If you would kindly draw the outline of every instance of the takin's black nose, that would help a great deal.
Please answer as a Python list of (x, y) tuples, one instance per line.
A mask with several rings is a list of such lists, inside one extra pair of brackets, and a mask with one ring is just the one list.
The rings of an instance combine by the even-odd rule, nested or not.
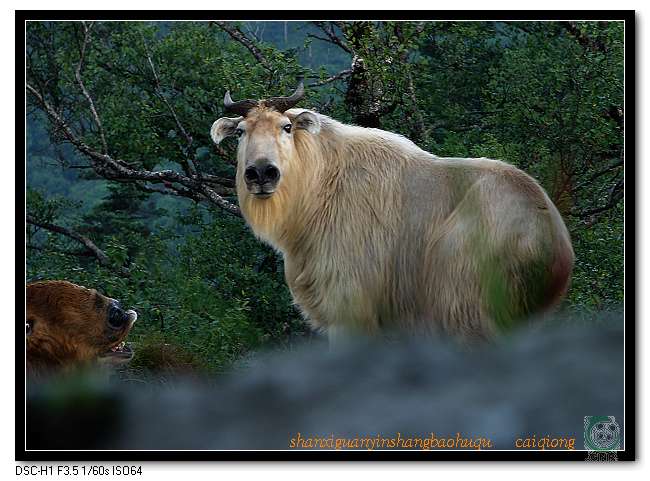
[(257, 163), (246, 168), (244, 176), (247, 184), (257, 184), (261, 186), (265, 184), (273, 184), (277, 183), (280, 177), (280, 171), (276, 166), (269, 162), (257, 162)]

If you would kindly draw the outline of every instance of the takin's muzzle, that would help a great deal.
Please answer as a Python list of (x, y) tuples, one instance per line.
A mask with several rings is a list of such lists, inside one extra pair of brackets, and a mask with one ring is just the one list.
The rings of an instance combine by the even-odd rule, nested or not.
[(244, 178), (247, 188), (251, 194), (258, 198), (268, 198), (275, 192), (281, 176), (281, 172), (276, 165), (267, 159), (260, 159), (250, 163), (246, 168), (244, 174)]

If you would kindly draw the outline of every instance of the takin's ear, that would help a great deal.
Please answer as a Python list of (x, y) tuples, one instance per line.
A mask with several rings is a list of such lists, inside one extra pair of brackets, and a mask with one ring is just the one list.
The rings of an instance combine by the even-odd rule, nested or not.
[(308, 111), (303, 111), (292, 119), (290, 118), (294, 127), (297, 129), (302, 129), (306, 130), (312, 134), (316, 134), (319, 133), (321, 127), (319, 118), (315, 113)]
[(218, 144), (225, 138), (234, 135), (237, 126), (243, 119), (243, 117), (233, 118), (222, 117), (214, 122), (210, 130), (210, 134), (213, 141)]

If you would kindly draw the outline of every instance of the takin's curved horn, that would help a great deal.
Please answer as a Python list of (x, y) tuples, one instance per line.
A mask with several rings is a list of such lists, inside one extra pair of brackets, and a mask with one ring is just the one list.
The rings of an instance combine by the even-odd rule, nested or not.
[(258, 101), (250, 99), (247, 99), (235, 102), (232, 99), (229, 91), (227, 91), (224, 98), (224, 102), (225, 110), (245, 117), (250, 110), (258, 105)]
[(273, 108), (282, 113), (296, 105), (304, 96), (304, 86), (303, 79), (299, 78), (299, 83), (296, 89), (292, 95), (288, 97), (272, 97), (265, 101), (266, 105)]

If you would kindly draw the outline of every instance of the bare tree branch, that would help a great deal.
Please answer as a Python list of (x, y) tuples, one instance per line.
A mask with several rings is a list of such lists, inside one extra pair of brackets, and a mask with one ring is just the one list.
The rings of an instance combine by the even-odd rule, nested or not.
[(189, 198), (198, 202), (204, 199), (202, 196), (187, 189), (180, 188), (170, 183), (164, 183), (165, 187), (159, 188), (153, 187), (141, 182), (136, 182), (132, 184), (139, 190), (143, 192), (150, 193), (157, 193), (163, 195), (171, 195), (173, 196)]
[(197, 192), (222, 209), (234, 215), (241, 216), (239, 208), (225, 199), (215, 191), (204, 184), (201, 174), (193, 175), (184, 175), (172, 170), (151, 171), (147, 170), (138, 170), (131, 167), (125, 162), (119, 159), (115, 159), (109, 155), (100, 153), (89, 146), (78, 137), (63, 118), (52, 106), (31, 84), (27, 83), (26, 89), (36, 100), (58, 130), (65, 139), (76, 147), (82, 154), (86, 155), (97, 174), (110, 180), (134, 180), (147, 181), (153, 183), (179, 183), (193, 193), (187, 196), (194, 199)]
[(260, 64), (267, 70), (272, 71), (272, 67), (261, 51), (250, 38), (245, 35), (238, 27), (229, 25), (229, 22), (219, 21), (213, 22), (218, 25), (221, 29), (228, 33), (232, 38), (240, 43), (247, 48)]
[[(199, 193), (192, 190), (175, 185), (169, 182), (163, 182), (164, 187), (158, 188), (139, 182), (134, 183), (136, 188), (144, 192), (151, 193), (156, 193), (164, 195), (169, 195), (188, 198), (198, 202), (206, 199)], [(222, 196), (232, 196), (236, 195), (235, 188), (225, 187), (220, 184), (216, 184), (211, 189), (219, 195)]]
[(591, 175), (588, 179), (581, 183), (576, 186), (576, 189), (579, 189), (589, 184), (600, 177), (621, 167), (624, 165), (624, 160), (620, 159), (607, 167)]
[[(349, 54), (354, 55), (353, 50), (340, 38), (336, 34), (332, 25), (322, 21), (312, 22), (323, 31), (327, 35), (327, 39), (316, 37), (317, 38), (324, 41), (328, 41), (338, 46)], [(341, 21), (340, 23), (336, 24), (340, 28), (344, 27)]]
[[(186, 148), (185, 155), (189, 156), (191, 146), (193, 142), (193, 138), (184, 127), (179, 118), (175, 110), (165, 95), (149, 49), (144, 36), (142, 36), (145, 54), (154, 78), (155, 84), (155, 91), (157, 95), (163, 102), (172, 116), (178, 128), (186, 141)], [(185, 165), (191, 174), (197, 174), (196, 170), (191, 162), (185, 162)]]
[(41, 228), (70, 238), (84, 245), (87, 250), (93, 255), (102, 266), (106, 267), (119, 272), (125, 275), (129, 275), (129, 270), (123, 267), (113, 265), (107, 255), (100, 249), (88, 238), (76, 232), (64, 227), (47, 222), (37, 220), (28, 214), (25, 219), (27, 223)]
[(308, 87), (317, 87), (322, 86), (340, 79), (347, 77), (352, 73), (352, 69), (346, 69), (332, 76), (322, 80), (308, 84)]
[(585, 219), (601, 214), (614, 208), (624, 198), (624, 179), (620, 178), (611, 188), (609, 193), (607, 202), (603, 205), (595, 208), (571, 212), (571, 215), (578, 218)]
[(87, 101), (88, 101), (93, 118), (97, 126), (102, 144), (103, 154), (108, 154), (108, 149), (103, 127), (94, 102), (83, 82), (81, 75), (85, 58), (87, 48), (90, 41), (90, 31), (92, 27), (92, 22), (88, 25), (82, 21), (82, 23), (84, 30), (84, 37), (80, 52), (80, 58), (75, 71), (75, 76), (82, 92)]
[(234, 180), (226, 177), (217, 176), (215, 175), (202, 173), (200, 177), (205, 183), (221, 185), (221, 186), (231, 188), (235, 188), (236, 184)]

